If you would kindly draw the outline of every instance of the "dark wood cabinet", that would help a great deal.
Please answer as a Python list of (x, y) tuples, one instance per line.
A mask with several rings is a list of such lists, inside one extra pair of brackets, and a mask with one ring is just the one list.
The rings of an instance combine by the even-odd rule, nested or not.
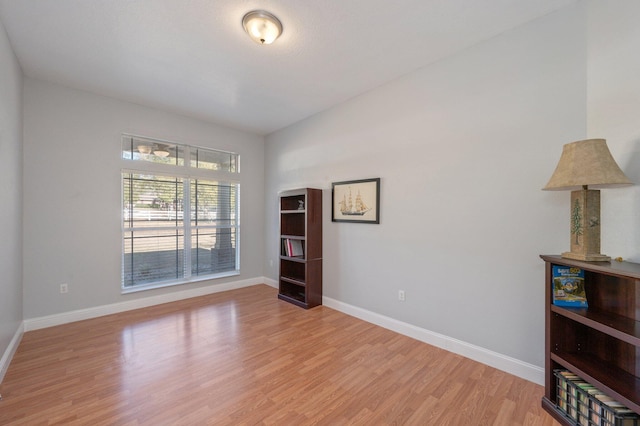
[(280, 249), (279, 272), (279, 298), (307, 309), (322, 304), (322, 190), (309, 188), (285, 191), (280, 194)]
[[(542, 255), (545, 265), (545, 394), (542, 400), (542, 406), (562, 424), (569, 425), (575, 424), (558, 409), (558, 392), (554, 375), (555, 369), (565, 369), (570, 371), (635, 412), (640, 414), (640, 264), (625, 262), (586, 262), (562, 258), (558, 256)], [(585, 274), (584, 279), (588, 308), (570, 308), (553, 305), (553, 265), (581, 268)]]

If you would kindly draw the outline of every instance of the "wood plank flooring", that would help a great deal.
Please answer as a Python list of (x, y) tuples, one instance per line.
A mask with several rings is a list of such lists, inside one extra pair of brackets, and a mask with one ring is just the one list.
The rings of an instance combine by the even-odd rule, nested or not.
[(25, 333), (0, 389), (0, 425), (37, 425), (41, 424), (90, 425), (392, 425), (557, 425), (540, 406), (543, 387), (322, 306), (307, 311), (277, 299), (275, 289), (261, 285)]

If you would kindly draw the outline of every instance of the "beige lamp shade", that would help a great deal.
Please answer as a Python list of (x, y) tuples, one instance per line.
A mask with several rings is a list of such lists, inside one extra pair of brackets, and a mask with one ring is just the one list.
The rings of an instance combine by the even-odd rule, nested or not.
[(599, 188), (632, 185), (631, 181), (626, 177), (613, 158), (607, 146), (605, 139), (590, 139), (569, 143), (564, 145), (561, 157), (551, 178), (543, 190), (572, 190), (581, 189), (585, 186), (593, 188)]

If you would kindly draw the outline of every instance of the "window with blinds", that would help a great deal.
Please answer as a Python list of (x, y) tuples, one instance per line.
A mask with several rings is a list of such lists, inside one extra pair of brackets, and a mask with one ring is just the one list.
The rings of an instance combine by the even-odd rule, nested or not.
[(122, 290), (128, 291), (183, 283), (198, 279), (221, 277), (239, 273), (239, 183), (232, 177), (239, 173), (237, 154), (163, 142), (132, 136), (124, 135), (122, 155), (128, 167), (122, 171), (123, 216), (122, 225)]

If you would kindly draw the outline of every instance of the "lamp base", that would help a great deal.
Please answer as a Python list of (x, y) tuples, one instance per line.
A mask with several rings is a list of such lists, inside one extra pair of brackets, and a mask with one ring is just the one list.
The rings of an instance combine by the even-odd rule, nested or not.
[(561, 253), (563, 258), (593, 262), (606, 262), (610, 261), (610, 257), (600, 253), (600, 190), (583, 189), (571, 192), (571, 210), (570, 214), (571, 228), (570, 252)]
[(561, 253), (561, 257), (576, 260), (591, 262), (610, 262), (611, 258), (608, 256), (601, 254), (588, 254), (568, 252)]

